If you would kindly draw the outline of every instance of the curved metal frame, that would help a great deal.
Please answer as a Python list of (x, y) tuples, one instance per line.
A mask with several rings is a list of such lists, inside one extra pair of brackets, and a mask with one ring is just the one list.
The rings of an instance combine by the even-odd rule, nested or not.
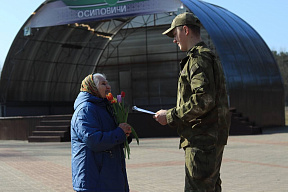
[[(50, 103), (65, 102), (72, 102), (76, 96), (79, 88), (79, 82), (88, 74), (98, 70), (100, 66), (105, 66), (109, 60), (131, 33), (137, 32), (143, 26), (147, 33), (147, 23), (152, 22), (151, 26), (162, 18), (156, 14), (152, 15), (112, 19), (104, 21), (93, 21), (86, 25), (71, 25), (32, 29), (32, 36), (24, 37), (21, 29), (17, 35), (11, 47), (2, 70), (0, 85), (1, 93), (1, 105), (5, 106), (7, 102), (46, 102)], [(255, 30), (239, 17), (225, 9), (202, 1), (194, 0), (182, 0), (185, 6), (198, 17), (210, 36), (223, 65), (229, 91), (231, 106), (236, 108), (258, 124), (266, 126), (279, 125), (284, 125), (284, 88), (279, 70), (271, 52), (263, 40)], [(164, 54), (177, 52), (175, 58), (170, 61), (176, 65), (178, 58), (177, 46)], [(165, 13), (169, 22), (159, 25), (169, 24), (177, 13)], [(130, 23), (137, 18), (141, 20), (135, 27)], [(134, 28), (130, 34), (125, 34), (129, 27)], [(118, 42), (113, 41), (116, 36), (122, 36)], [(164, 88), (160, 84), (154, 88), (161, 90)], [(148, 67), (148, 51), (146, 50), (146, 63)], [(147, 78), (150, 70), (147, 66)], [(165, 64), (163, 59), (161, 65)], [(39, 8), (46, 5), (42, 4)]]

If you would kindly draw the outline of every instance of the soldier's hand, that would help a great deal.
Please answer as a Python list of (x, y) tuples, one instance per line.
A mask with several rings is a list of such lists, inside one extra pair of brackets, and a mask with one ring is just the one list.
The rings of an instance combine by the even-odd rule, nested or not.
[(167, 120), (166, 118), (167, 110), (162, 110), (162, 109), (158, 111), (157, 111), (155, 115), (154, 114), (153, 118), (162, 125), (167, 125)]

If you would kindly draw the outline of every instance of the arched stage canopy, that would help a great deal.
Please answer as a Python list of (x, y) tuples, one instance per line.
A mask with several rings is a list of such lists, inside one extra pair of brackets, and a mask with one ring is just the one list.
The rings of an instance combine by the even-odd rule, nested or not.
[(79, 91), (81, 81), (88, 74), (95, 72), (105, 73), (111, 84), (115, 95), (122, 90), (127, 91), (128, 103), (152, 110), (174, 106), (176, 101), (176, 83), (179, 70), (178, 63), (185, 53), (180, 52), (172, 40), (161, 34), (168, 27), (175, 16), (183, 11), (191, 11), (199, 18), (203, 26), (203, 39), (218, 54), (224, 69), (229, 93), (230, 105), (247, 116), (258, 125), (265, 126), (281, 126), (285, 125), (284, 110), (284, 88), (279, 70), (271, 52), (265, 42), (253, 28), (239, 17), (224, 8), (201, 1), (195, 0), (88, 0), (46, 0), (27, 21), (17, 35), (8, 54), (2, 71), (0, 84), (1, 104), (1, 116), (26, 115), (60, 114), (73, 112), (73, 103)]

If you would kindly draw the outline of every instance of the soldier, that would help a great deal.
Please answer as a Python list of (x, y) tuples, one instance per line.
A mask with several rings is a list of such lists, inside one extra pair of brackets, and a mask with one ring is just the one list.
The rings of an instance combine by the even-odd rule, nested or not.
[(185, 192), (221, 192), (221, 187), (220, 170), (224, 147), (227, 143), (230, 124), (230, 118), (224, 74), (220, 62), (207, 46), (201, 39), (200, 32), (201, 23), (192, 13), (186, 12), (175, 17), (170, 28), (162, 34), (174, 38), (172, 42), (177, 43), (181, 51), (187, 51), (187, 56), (180, 63), (181, 70), (178, 82), (177, 102), (176, 107), (166, 110), (160, 110), (156, 112), (154, 119), (163, 125), (168, 125), (176, 128), (180, 138), (180, 144), (179, 148), (185, 149)]

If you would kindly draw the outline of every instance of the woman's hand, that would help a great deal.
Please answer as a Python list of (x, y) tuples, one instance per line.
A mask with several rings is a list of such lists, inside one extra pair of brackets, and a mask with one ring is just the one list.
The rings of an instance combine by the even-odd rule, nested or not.
[(130, 136), (131, 130), (131, 126), (129, 124), (125, 123), (120, 123), (119, 126), (124, 132), (128, 138), (129, 134)]

